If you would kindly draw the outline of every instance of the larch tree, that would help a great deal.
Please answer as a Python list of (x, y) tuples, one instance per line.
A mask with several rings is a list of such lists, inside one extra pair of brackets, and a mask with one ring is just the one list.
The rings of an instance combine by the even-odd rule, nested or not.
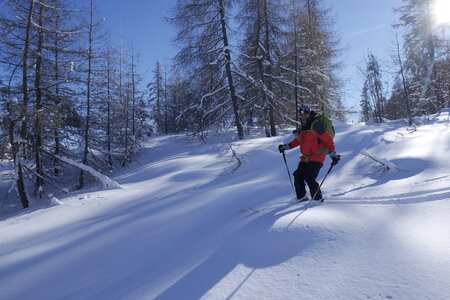
[(179, 0), (175, 7), (175, 15), (169, 20), (177, 29), (176, 42), (181, 46), (181, 50), (176, 56), (175, 60), (184, 73), (184, 77), (190, 81), (191, 88), (197, 95), (197, 100), (184, 110), (184, 114), (196, 114), (197, 131), (202, 131), (213, 124), (219, 124), (227, 119), (231, 118), (237, 129), (238, 139), (244, 139), (244, 133), (239, 114), (239, 101), (236, 88), (236, 81), (233, 74), (232, 51), (229, 34), (229, 19), (232, 1), (222, 0)]
[(160, 63), (157, 60), (155, 67), (153, 71), (153, 80), (148, 85), (150, 96), (149, 101), (153, 108), (153, 119), (156, 124), (156, 128), (157, 132), (163, 134), (167, 133), (167, 117), (165, 117), (167, 114), (165, 106), (165, 87), (163, 75)]
[(393, 88), (392, 95), (388, 101), (387, 106), (392, 106), (393, 102), (397, 99), (401, 101), (403, 105), (400, 105), (399, 109), (388, 109), (389, 112), (395, 111), (397, 116), (387, 116), (393, 118), (407, 117), (409, 126), (413, 125), (413, 116), (412, 109), (410, 101), (410, 92), (409, 83), (407, 77), (407, 71), (405, 67), (405, 57), (399, 39), (397, 30), (395, 30), (395, 34), (394, 49), (392, 57), (394, 64), (397, 69)]
[[(246, 103), (247, 109), (250, 113), (249, 117), (251, 125), (254, 118), (265, 127), (266, 137), (276, 136), (276, 114), (284, 104), (282, 104), (283, 98), (281, 95), (283, 80), (280, 76), (280, 72), (278, 66), (281, 54), (280, 46), (283, 36), (283, 32), (285, 7), (282, 1), (253, 0), (242, 2), (239, 14), (240, 27), (243, 31), (243, 38), (241, 42), (241, 64), (240, 73), (242, 80), (245, 84), (243, 95), (246, 99)], [(259, 113), (254, 112), (254, 108), (258, 109)]]
[[(323, 0), (292, 0), (288, 3), (291, 8), (289, 15), (289, 26), (286, 35), (286, 44), (283, 48), (286, 54), (283, 58), (284, 62), (286, 77), (293, 83), (290, 87), (296, 106), (300, 104), (308, 105), (313, 108), (336, 119), (344, 120), (345, 114), (340, 93), (341, 83), (337, 74), (341, 67), (339, 56), (342, 50), (339, 46), (340, 41), (333, 28), (335, 22), (330, 9), (324, 7)], [(295, 118), (298, 118), (297, 112)]]

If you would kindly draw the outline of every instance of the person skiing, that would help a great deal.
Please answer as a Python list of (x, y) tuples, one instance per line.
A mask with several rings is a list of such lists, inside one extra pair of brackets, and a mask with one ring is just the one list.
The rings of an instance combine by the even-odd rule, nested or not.
[(335, 145), (333, 139), (324, 123), (319, 120), (315, 120), (317, 114), (307, 106), (303, 105), (299, 109), (301, 125), (300, 131), (294, 131), (295, 137), (289, 144), (282, 144), (278, 146), (280, 153), (293, 148), (300, 147), (300, 151), (302, 155), (297, 169), (293, 172), (294, 178), (294, 183), (296, 195), (299, 201), (307, 201), (308, 197), (306, 195), (305, 182), (308, 186), (312, 199), (319, 201), (323, 201), (323, 197), (316, 179), (320, 170), (323, 165), (328, 154), (335, 165), (341, 157), (336, 154)]

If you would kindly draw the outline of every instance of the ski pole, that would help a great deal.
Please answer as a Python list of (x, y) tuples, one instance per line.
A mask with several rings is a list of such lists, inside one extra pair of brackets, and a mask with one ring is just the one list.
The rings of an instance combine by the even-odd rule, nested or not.
[(340, 158), (340, 155), (337, 161), (333, 160), (330, 167), (322, 181), (319, 186), (319, 187), (312, 198), (310, 199), (306, 205), (297, 215), (290, 223), (287, 227), (288, 227), (293, 224), (296, 219), (303, 213), (307, 210), (312, 201), (316, 196), (321, 187), (329, 173), (330, 173), (332, 169), (338, 162)]
[[(319, 191), (320, 191), (320, 189), (328, 175), (331, 171), (333, 167), (337, 164), (339, 160), (335, 161), (333, 160), (330, 167), (327, 172), (320, 184), (314, 195), (312, 199), (314, 199)], [(340, 157), (339, 158), (340, 160)]]
[(289, 170), (286, 158), (284, 150), (283, 149), (282, 153), (284, 161), (287, 171), (290, 181), (291, 185), (292, 188), (294, 193), (295, 193), (295, 189), (293, 184), (290, 172), (290, 170)]

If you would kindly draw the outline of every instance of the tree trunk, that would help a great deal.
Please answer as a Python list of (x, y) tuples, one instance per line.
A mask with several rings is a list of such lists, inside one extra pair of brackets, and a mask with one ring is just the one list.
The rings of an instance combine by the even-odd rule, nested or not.
[(16, 120), (11, 120), (9, 127), (9, 134), (10, 142), (12, 150), (12, 155), (14, 163), (16, 176), (16, 182), (17, 190), (20, 200), (24, 209), (29, 207), (29, 202), (28, 197), (26, 193), (26, 189), (23, 174), (21, 162), (20, 157), (20, 141), (17, 141), (16, 138), (19, 134), (15, 131), (20, 131), (16, 126)]
[(107, 142), (108, 160), (109, 168), (113, 170), (113, 164), (112, 160), (111, 147), (112, 143), (111, 138), (112, 137), (111, 132), (111, 79), (111, 54), (109, 49), (107, 59), (107, 126), (106, 130)]
[(36, 62), (35, 81), (36, 99), (35, 106), (36, 110), (35, 123), (35, 154), (36, 172), (38, 176), (36, 176), (36, 194), (38, 198), (42, 198), (43, 194), (43, 181), (42, 177), (43, 175), (41, 151), (42, 145), (42, 112), (43, 108), (42, 103), (42, 91), (41, 87), (42, 71), (42, 55), (44, 39), (43, 24), (43, 7), (44, 6), (40, 5), (39, 10), (39, 29), (38, 34), (37, 57)]
[(27, 138), (28, 116), (29, 89), (28, 86), (28, 71), (29, 67), (28, 65), (30, 42), (31, 31), (32, 23), (32, 17), (35, 3), (34, 0), (30, 0), (30, 5), (28, 15), (24, 48), (22, 66), (22, 91), (23, 97), (21, 123), (22, 121), (20, 135), (25, 141)]
[(226, 62), (225, 66), (232, 103), (233, 110), (239, 139), (244, 139), (244, 133), (242, 125), (240, 119), (239, 114), (238, 99), (236, 93), (231, 70), (231, 52), (229, 48), (229, 44), (225, 19), (225, 9), (224, 5), (223, 0), (219, 0), (219, 7), (220, 11), (222, 32)]
[[(60, 98), (59, 79), (59, 47), (58, 43), (59, 37), (59, 24), (60, 18), (58, 15), (55, 25), (55, 32), (56, 36), (54, 42), (54, 58), (55, 62), (54, 67), (54, 79), (56, 83), (55, 90), (55, 98), (54, 102), (55, 108), (55, 122), (53, 130), (55, 147), (54, 156), (55, 156), (60, 154), (60, 143), (59, 130), (61, 126)], [(53, 170), (55, 176), (59, 176), (59, 172), (57, 167), (58, 161), (55, 157), (54, 159), (54, 166)]]
[(257, 32), (256, 34), (257, 38), (255, 46), (255, 51), (253, 55), (257, 59), (257, 63), (260, 83), (261, 83), (260, 91), (263, 105), (264, 106), (263, 111), (263, 116), (262, 120), (265, 131), (266, 137), (271, 137), (270, 131), (268, 123), (267, 97), (265, 90), (266, 85), (264, 75), (263, 58), (258, 58), (263, 56), (259, 55), (260, 43), (260, 35), (262, 28), (262, 19), (260, 5), (257, 5)]
[(128, 147), (129, 141), (129, 135), (128, 137), (129, 131), (128, 132), (129, 122), (129, 107), (128, 109), (129, 104), (128, 93), (124, 98), (123, 87), (123, 70), (122, 72), (123, 64), (123, 37), (121, 32), (120, 41), (120, 46), (119, 69), (119, 100), (123, 103), (125, 112), (125, 131), (124, 150), (124, 154), (122, 162), (122, 167), (124, 167), (128, 161), (129, 153), (129, 145)]
[[(267, 74), (271, 74), (271, 66), (270, 43), (270, 37), (269, 20), (268, 15), (267, 0), (264, 0), (264, 9), (265, 39), (264, 43), (265, 51), (265, 59), (268, 63), (267, 70)], [(273, 104), (274, 106), (272, 97), (268, 97), (268, 113), (270, 128), (270, 132), (271, 136), (276, 136), (275, 118)], [(270, 92), (272, 89), (271, 80), (269, 80), (266, 85)]]
[(134, 138), (136, 133), (135, 130), (135, 117), (136, 119), (135, 112), (135, 104), (136, 106), (135, 99), (135, 74), (134, 55), (134, 47), (132, 44), (132, 48), (131, 61), (132, 59), (131, 66), (131, 74), (132, 94), (132, 137)]
[[(21, 110), (21, 120), (20, 137), (22, 141), (27, 140), (28, 114), (28, 104), (29, 100), (28, 85), (28, 64), (32, 21), (32, 17), (35, 3), (34, 0), (30, 0), (27, 22), (26, 33), (24, 45), (22, 65), (22, 88), (23, 100)], [(24, 209), (29, 206), (29, 201), (26, 192), (26, 190), (21, 162), (21, 155), (24, 147), (21, 142), (16, 140), (15, 127), (15, 122), (11, 123), (10, 134), (11, 144), (13, 147), (13, 156), (17, 174), (17, 178), (16, 181), (18, 193)]]
[[(87, 56), (88, 61), (87, 80), (86, 84), (87, 88), (86, 101), (86, 115), (84, 135), (84, 148), (82, 160), (82, 164), (88, 165), (88, 157), (90, 137), (90, 125), (91, 103), (91, 87), (92, 65), (92, 54), (93, 36), (92, 38), (93, 30), (93, 5), (92, 0), (90, 2), (90, 19), (88, 37), (89, 46), (88, 49), (88, 58)], [(81, 189), (84, 185), (84, 171), (80, 169), (79, 182), (78, 188)]]
[(403, 68), (402, 57), (401, 59), (400, 48), (400, 44), (399, 44), (397, 32), (396, 33), (396, 43), (397, 57), (400, 69), (400, 73), (402, 80), (403, 93), (405, 105), (405, 108), (408, 119), (408, 125), (411, 126), (413, 125), (411, 110), (409, 103), (409, 95), (407, 85)]

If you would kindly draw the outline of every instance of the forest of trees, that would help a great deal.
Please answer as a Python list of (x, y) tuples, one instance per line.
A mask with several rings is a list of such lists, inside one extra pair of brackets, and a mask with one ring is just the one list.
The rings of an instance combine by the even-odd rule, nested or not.
[[(98, 176), (129, 164), (144, 137), (154, 133), (163, 134), (186, 132), (202, 136), (210, 127), (225, 131), (232, 127), (236, 129), (237, 139), (244, 139), (253, 127), (263, 128), (267, 137), (276, 136), (279, 125), (288, 123), (295, 126), (299, 125), (298, 106), (305, 105), (334, 119), (345, 120), (346, 112), (341, 94), (341, 82), (338, 76), (341, 67), (340, 56), (343, 51), (335, 27), (333, 14), (321, 0), (178, 0), (167, 20), (176, 31), (176, 44), (180, 50), (170, 65), (154, 64), (149, 80), (137, 71), (140, 63), (133, 46), (125, 47), (122, 35), (118, 46), (112, 43), (105, 32), (104, 21), (95, 10), (95, 1), (47, 0), (1, 0), (0, 9), (0, 160), (11, 163), (11, 187), (0, 200), (2, 206), (16, 202), (27, 208), (31, 200), (48, 199), (54, 194), (82, 188), (102, 179)], [(387, 118), (407, 118), (412, 125), (415, 115), (433, 113), (449, 105), (450, 83), (449, 41), (441, 31), (430, 27), (429, 0), (404, 0), (404, 6), (396, 8), (399, 18), (393, 29), (397, 35), (392, 54), (395, 70), (394, 85), (389, 89), (385, 83), (386, 72), (370, 51), (364, 71), (365, 82), (362, 88), (361, 119), (381, 122)]]
[(188, 131), (200, 134), (212, 126), (226, 129), (234, 125), (237, 130), (237, 138), (242, 139), (254, 125), (264, 128), (267, 137), (277, 136), (277, 125), (288, 123), (298, 125), (298, 106), (305, 104), (336, 119), (345, 120), (345, 111), (340, 94), (340, 82), (337, 75), (340, 67), (339, 58), (340, 52), (339, 39), (333, 28), (334, 22), (332, 13), (324, 7), (321, 0), (250, 0), (243, 1), (210, 0), (187, 0), (178, 2), (169, 21), (177, 29), (176, 42), (180, 49), (168, 74), (157, 62), (150, 85), (157, 131), (162, 133)]
[[(379, 123), (386, 119), (398, 119), (405, 118), (409, 126), (415, 125), (414, 117), (438, 112), (443, 108), (450, 107), (450, 24), (435, 24), (432, 6), (434, 1), (428, 0), (403, 0), (403, 5), (394, 10), (398, 16), (398, 21), (393, 25), (392, 66), (389, 70), (382, 70), (379, 59), (369, 52), (366, 65), (363, 71), (364, 83), (361, 95), (361, 121), (367, 121), (371, 119)], [(392, 80), (392, 87), (387, 86), (389, 74), (394, 74)]]
[(96, 17), (92, 0), (85, 1), (86, 7), (74, 7), (74, 0), (9, 0), (0, 2), (0, 67), (0, 152), (2, 161), (13, 161), (13, 171), (10, 178), (13, 183), (6, 195), (2, 194), (1, 205), (6, 205), (15, 199), (25, 208), (30, 205), (30, 199), (48, 199), (55, 193), (82, 188), (98, 179), (95, 174), (105, 173), (128, 163), (139, 145), (139, 139), (151, 133), (142, 84), (142, 78), (136, 71), (137, 57), (132, 50), (113, 46), (108, 41), (101, 19)]

